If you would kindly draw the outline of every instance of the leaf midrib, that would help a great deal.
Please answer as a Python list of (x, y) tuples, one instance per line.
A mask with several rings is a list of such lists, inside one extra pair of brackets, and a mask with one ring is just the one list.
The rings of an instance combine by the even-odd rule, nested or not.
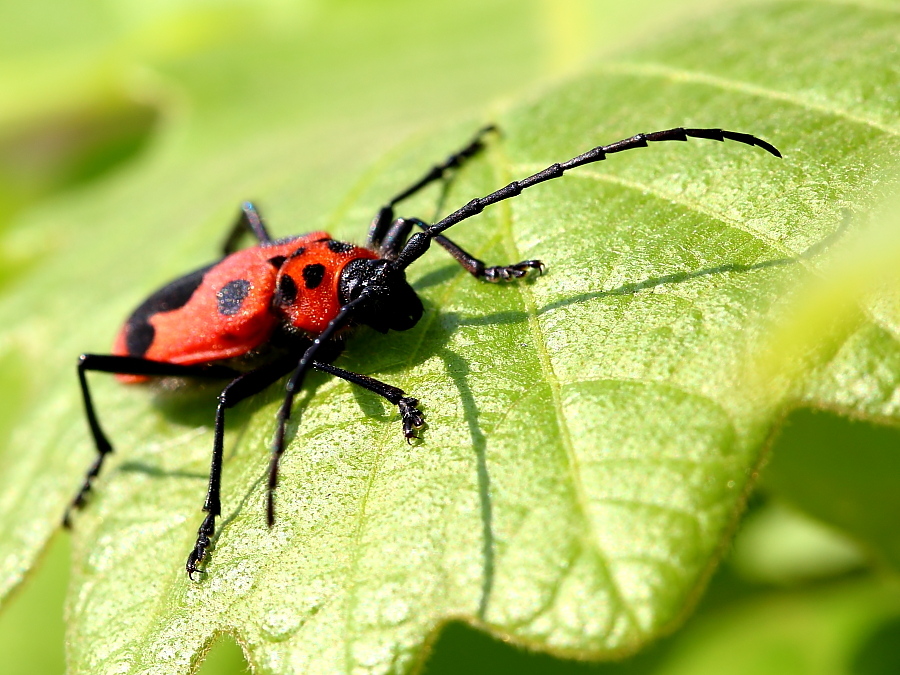
[[(550, 391), (551, 405), (556, 420), (560, 441), (565, 451), (578, 508), (586, 531), (592, 535), (592, 547), (603, 567), (603, 571), (610, 588), (610, 595), (638, 635), (643, 633), (630, 605), (625, 599), (611, 570), (610, 560), (598, 541), (592, 527), (578, 460), (563, 409), (559, 380), (553, 368), (551, 359), (546, 347), (546, 340), (540, 325), (534, 295), (528, 283), (515, 285), (524, 305), (526, 316), (543, 377)], [(511, 261), (523, 259), (512, 234), (512, 214), (510, 202), (504, 200), (498, 209), (498, 219), (503, 231), (505, 248), (509, 253)], [(502, 186), (513, 180), (511, 175), (512, 163), (500, 145), (493, 147), (489, 157)]]

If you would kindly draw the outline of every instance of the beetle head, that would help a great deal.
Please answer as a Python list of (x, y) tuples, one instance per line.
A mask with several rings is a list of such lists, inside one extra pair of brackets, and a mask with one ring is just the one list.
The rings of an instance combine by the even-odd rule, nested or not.
[(423, 313), (422, 303), (406, 279), (404, 271), (388, 260), (360, 258), (349, 262), (343, 269), (338, 286), (341, 304), (345, 305), (365, 294), (368, 298), (353, 312), (353, 322), (369, 326), (385, 334), (389, 330), (404, 331), (410, 329), (418, 323)]

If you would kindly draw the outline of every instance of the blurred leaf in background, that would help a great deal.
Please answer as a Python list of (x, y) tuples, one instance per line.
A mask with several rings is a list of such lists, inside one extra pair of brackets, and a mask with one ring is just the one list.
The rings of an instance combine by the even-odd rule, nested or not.
[[(578, 172), (468, 223), (459, 240), (490, 260), (543, 257), (551, 274), (521, 289), (478, 287), (435, 253), (412, 276), (432, 317), (405, 337), (362, 336), (350, 345), (345, 364), (407, 388), (426, 401), (430, 426), (421, 445), (406, 449), (391, 410), (345, 386), (315, 378), (278, 498), (283, 519), (274, 533), (261, 526), (259, 485), (277, 386), (230, 417), (225, 522), (204, 586), (188, 586), (181, 565), (196, 526), (208, 458), (211, 388), (195, 394), (134, 392), (97, 377), (96, 396), (120, 453), (73, 535), (75, 577), (67, 606), (71, 672), (186, 671), (209, 642), (224, 632), (244, 643), (260, 672), (424, 669), (428, 672), (883, 673), (897, 672), (896, 508), (897, 286), (881, 275), (899, 249), (888, 235), (873, 249), (864, 232), (890, 232), (894, 222), (875, 207), (895, 189), (898, 121), (897, 4), (776, 3), (717, 12), (707, 4), (552, 2), (272, 2), (1, 3), (0, 21), (10, 28), (0, 46), (0, 359), (0, 589), (12, 590), (43, 548), (91, 454), (72, 373), (76, 353), (105, 350), (122, 317), (152, 288), (211, 257), (240, 199), (259, 198), (279, 235), (321, 228), (357, 242), (376, 207), (488, 119), (501, 123), (502, 136), (452, 183), (444, 201), (447, 208), (596, 144), (670, 125), (723, 126), (759, 134), (785, 150), (784, 164), (749, 148), (703, 144), (642, 150)], [(58, 537), (38, 575), (10, 602), (0, 623), (4, 673), (61, 671), (60, 604), (68, 541)], [(619, 665), (579, 663), (518, 651), (459, 624), (433, 632), (451, 616), (486, 624), (512, 641), (579, 657), (620, 657), (674, 629), (691, 610), (728, 539), (768, 445), (772, 461), (734, 551), (686, 628)], [(215, 648), (201, 672), (238, 672), (244, 664), (233, 641)], [(432, 218), (441, 200), (436, 190), (404, 206), (404, 212)], [(855, 236), (883, 265), (840, 262)], [(806, 316), (772, 356), (770, 335)], [(566, 465), (580, 463), (581, 490)]]

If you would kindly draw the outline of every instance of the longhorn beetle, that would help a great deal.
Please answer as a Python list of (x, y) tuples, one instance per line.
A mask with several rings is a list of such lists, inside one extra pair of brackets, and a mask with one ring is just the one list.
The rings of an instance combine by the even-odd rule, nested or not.
[[(686, 141), (689, 137), (721, 141), (728, 140), (759, 147), (780, 158), (781, 154), (772, 144), (748, 134), (708, 128), (677, 128), (638, 135), (593, 149), (471, 201), (431, 225), (417, 218), (393, 218), (396, 205), (430, 184), (443, 179), (479, 151), (493, 126), (486, 126), (467, 145), (430, 169), (423, 177), (391, 198), (377, 213), (370, 226), (364, 247), (335, 240), (323, 231), (273, 240), (257, 209), (247, 201), (225, 242), (222, 259), (177, 279), (151, 294), (129, 317), (116, 338), (111, 354), (82, 354), (76, 366), (88, 424), (98, 453), (63, 518), (68, 528), (73, 510), (83, 506), (111, 446), (98, 421), (86, 378), (87, 371), (113, 372), (124, 382), (141, 382), (153, 377), (206, 378), (230, 380), (218, 396), (209, 482), (196, 542), (186, 561), (188, 577), (201, 572), (221, 510), (220, 495), (226, 410), (288, 375), (283, 402), (277, 413), (267, 483), (267, 523), (274, 524), (279, 462), (285, 448), (285, 430), (295, 398), (310, 368), (327, 373), (378, 394), (398, 408), (403, 434), (409, 443), (425, 423), (416, 399), (397, 387), (331, 365), (341, 351), (346, 327), (367, 325), (381, 332), (410, 330), (424, 313), (422, 303), (406, 279), (405, 270), (437, 242), (472, 276), (490, 282), (508, 282), (545, 269), (541, 260), (527, 260), (507, 265), (487, 266), (441, 233), (498, 202), (518, 196), (525, 189), (561, 176), (567, 170), (606, 159), (608, 155), (663, 141)], [(237, 250), (241, 236), (248, 232), (258, 241), (253, 247)]]

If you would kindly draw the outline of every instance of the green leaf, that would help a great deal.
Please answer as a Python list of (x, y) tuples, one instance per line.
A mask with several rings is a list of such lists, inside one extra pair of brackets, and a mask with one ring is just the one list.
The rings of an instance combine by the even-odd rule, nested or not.
[[(399, 672), (420, 663), (433, 630), (455, 616), (522, 644), (579, 657), (611, 658), (631, 652), (678, 626), (700, 594), (755, 481), (765, 445), (784, 413), (830, 365), (835, 346), (847, 350), (874, 319), (847, 311), (837, 334), (802, 336), (803, 357), (772, 378), (772, 328), (804, 300), (793, 293), (827, 271), (862, 221), (843, 217), (843, 208), (870, 209), (891, 190), (898, 158), (896, 107), (889, 107), (897, 13), (849, 5), (787, 4), (749, 8), (677, 30), (669, 42), (623, 56), (492, 116), (503, 133), (458, 174), (444, 197), (434, 188), (403, 205), (402, 213), (429, 218), (561, 159), (638, 132), (677, 126), (721, 126), (758, 135), (782, 148), (785, 161), (735, 143), (654, 144), (572, 172), (453, 229), (454, 240), (492, 263), (541, 257), (550, 270), (532, 283), (496, 286), (475, 283), (436, 249), (411, 269), (410, 275), (428, 314), (412, 332), (383, 336), (360, 330), (339, 365), (383, 379), (421, 398), (429, 425), (418, 444), (406, 446), (394, 411), (370, 394), (316, 375), (296, 404), (278, 495), (276, 526), (265, 527), (263, 486), (279, 385), (228, 413), (223, 512), (206, 579), (191, 584), (182, 567), (201, 519), (215, 390), (153, 390), (91, 377), (102, 420), (119, 451), (105, 469), (95, 497), (76, 521), (69, 641), (72, 672), (187, 672), (218, 633), (234, 635), (258, 672)], [(122, 316), (156, 285), (214, 256), (219, 234), (232, 215), (228, 197), (268, 196), (276, 233), (325, 226), (337, 237), (359, 240), (377, 206), (469, 137), (476, 121), (410, 141), (349, 186), (363, 159), (351, 136), (317, 164), (315, 131), (293, 131), (285, 115), (250, 98), (245, 106), (180, 122), (187, 140), (160, 148), (130, 175), (30, 216), (28, 237), (52, 247), (2, 300), (3, 347), (35, 372), (25, 412), (2, 462), (0, 572), (8, 589), (49, 534), (91, 456), (70, 362), (80, 350), (104, 351)], [(160, 67), (202, 111), (216, 103), (202, 88), (207, 64), (199, 57)], [(807, 400), (811, 407), (841, 396), (844, 382), (834, 377)], [(240, 48), (226, 54), (244, 84)], [(237, 129), (240, 141), (226, 150), (220, 139)], [(887, 382), (899, 372), (889, 359)], [(881, 421), (897, 417), (882, 406)]]

